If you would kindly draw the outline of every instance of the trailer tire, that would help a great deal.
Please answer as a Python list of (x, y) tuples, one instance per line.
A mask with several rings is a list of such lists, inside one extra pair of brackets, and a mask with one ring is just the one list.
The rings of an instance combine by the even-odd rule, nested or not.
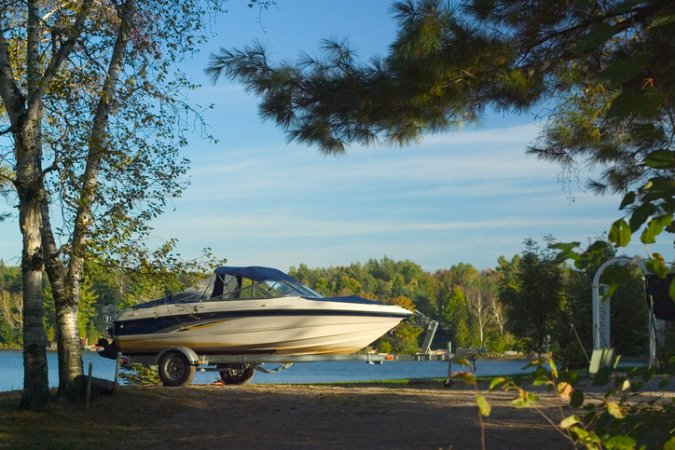
[(254, 367), (248, 364), (222, 364), (217, 366), (220, 371), (221, 380), (227, 385), (244, 385), (250, 382), (254, 374)]
[(179, 386), (189, 385), (194, 377), (196, 370), (196, 366), (192, 365), (185, 354), (177, 350), (168, 351), (162, 355), (159, 361), (158, 368), (159, 376), (164, 386), (174, 387)]

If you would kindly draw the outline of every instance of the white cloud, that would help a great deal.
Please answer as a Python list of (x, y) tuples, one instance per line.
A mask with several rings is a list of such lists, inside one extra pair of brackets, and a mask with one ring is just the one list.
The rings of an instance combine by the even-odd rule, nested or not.
[[(369, 188), (399, 190), (402, 196), (420, 189), (430, 193), (433, 188), (439, 194), (445, 189), (456, 189), (470, 194), (472, 189), (482, 191), (482, 195), (520, 193), (556, 185), (555, 176), (558, 169), (524, 153), (524, 146), (513, 142), (497, 151), (492, 148), (441, 148), (424, 142), (420, 147), (403, 149), (361, 149), (339, 158), (323, 157), (314, 150), (293, 144), (285, 146), (268, 146), (260, 148), (241, 148), (217, 151), (217, 156), (197, 158), (192, 173), (193, 185), (185, 196), (197, 195), (203, 198), (220, 198), (224, 195), (237, 198), (250, 198), (280, 191), (295, 195), (333, 193), (338, 190), (344, 193), (357, 193)], [(491, 141), (496, 135), (517, 136), (532, 127), (517, 127), (486, 133), (473, 131), (461, 133), (472, 136), (466, 140), (480, 142)]]
[(447, 146), (464, 145), (479, 146), (487, 144), (521, 144), (528, 145), (534, 141), (540, 130), (540, 126), (534, 123), (521, 125), (505, 128), (484, 129), (476, 130), (457, 130), (453, 132), (428, 136), (423, 138), (423, 143), (436, 146), (439, 145)]
[(333, 238), (376, 234), (411, 233), (423, 233), (449, 231), (466, 231), (538, 228), (569, 226), (591, 226), (606, 225), (606, 219), (601, 218), (537, 219), (531, 218), (509, 217), (492, 220), (452, 221), (415, 221), (361, 220), (357, 221), (327, 220), (304, 216), (290, 216), (282, 214), (262, 214), (213, 215), (195, 216), (177, 221), (173, 220), (159, 220), (157, 226), (170, 234), (191, 235), (203, 240), (228, 240), (268, 238), (272, 239), (293, 238)]

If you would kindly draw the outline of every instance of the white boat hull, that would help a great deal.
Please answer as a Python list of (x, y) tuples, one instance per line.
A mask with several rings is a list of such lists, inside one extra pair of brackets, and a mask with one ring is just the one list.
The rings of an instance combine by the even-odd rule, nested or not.
[[(285, 355), (350, 354), (362, 349), (394, 327), (410, 313), (398, 306), (343, 303), (312, 300), (298, 297), (237, 301), (224, 301), (163, 305), (125, 311), (116, 320), (115, 342), (122, 353), (129, 354), (156, 353), (171, 347), (186, 346), (198, 353), (227, 354), (267, 353)], [(152, 324), (155, 321), (162, 321), (155, 332), (136, 332), (132, 330), (140, 324)]]

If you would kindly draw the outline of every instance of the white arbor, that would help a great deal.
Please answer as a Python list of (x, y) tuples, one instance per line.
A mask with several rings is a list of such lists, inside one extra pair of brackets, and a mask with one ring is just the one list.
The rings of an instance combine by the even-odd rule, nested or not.
[[(643, 260), (622, 256), (610, 259), (601, 265), (598, 269), (594, 277), (592, 287), (592, 296), (593, 306), (592, 310), (593, 322), (593, 350), (611, 347), (610, 324), (610, 298), (603, 299), (603, 296), (608, 286), (600, 283), (601, 276), (607, 267), (614, 265), (635, 265), (639, 267), (644, 275), (648, 272)], [(650, 307), (648, 327), (649, 327), (649, 368), (653, 367), (657, 362), (656, 354), (657, 348), (657, 334), (662, 334), (665, 329), (665, 321), (656, 319)]]

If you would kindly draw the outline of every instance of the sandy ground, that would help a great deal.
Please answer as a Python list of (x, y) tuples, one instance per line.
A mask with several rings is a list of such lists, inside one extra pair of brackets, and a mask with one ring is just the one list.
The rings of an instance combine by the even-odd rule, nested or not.
[[(185, 408), (158, 424), (129, 436), (125, 444), (133, 443), (134, 448), (171, 449), (187, 448), (194, 449), (228, 448), (249, 449), (466, 449), (481, 448), (481, 429), (474, 391), (464, 388), (445, 388), (438, 382), (416, 385), (347, 385), (333, 386), (311, 385), (190, 386), (183, 389)], [(560, 400), (545, 393), (541, 394), (541, 409), (517, 409), (509, 405), (514, 393), (484, 393), (492, 405), (492, 414), (484, 420), (485, 444), (488, 449), (545, 449), (572, 448), (571, 444), (547, 422), (542, 413), (557, 423), (563, 415)]]

